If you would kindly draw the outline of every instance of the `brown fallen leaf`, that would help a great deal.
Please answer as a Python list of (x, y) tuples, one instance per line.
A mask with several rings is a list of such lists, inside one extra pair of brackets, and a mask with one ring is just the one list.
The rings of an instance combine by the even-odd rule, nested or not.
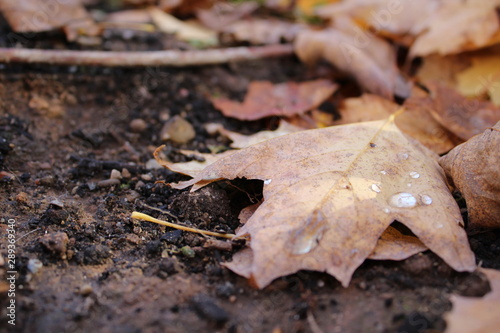
[(395, 219), (405, 224), (425, 245), (458, 271), (471, 271), (475, 269), (474, 256), (468, 245), (459, 208), (449, 190), (442, 170), (437, 163), (436, 156), (422, 146), (406, 138), (395, 125), (392, 117), (388, 120), (360, 123), (298, 132), (266, 141), (236, 152), (211, 164), (191, 180), (177, 184), (181, 188), (193, 185), (192, 191), (216, 180), (242, 178), (264, 180), (264, 201), (237, 234), (251, 236), (252, 264), (229, 264), (230, 268), (237, 273), (250, 277), (257, 287), (262, 288), (278, 277), (294, 273), (302, 269), (324, 271), (336, 277), (344, 286), (348, 285), (354, 271), (374, 250), (381, 235)]
[(447, 1), (442, 1), (440, 7), (428, 19), (426, 31), (419, 35), (410, 49), (410, 56), (425, 56), (434, 53), (442, 55), (455, 54), (460, 52), (474, 50), (494, 44), (500, 41), (500, 20), (497, 13), (497, 9), (500, 5), (500, 0), (477, 0), (457, 1), (449, 0)]
[(416, 77), (419, 82), (426, 82), (439, 81), (440, 83), (450, 87), (455, 87), (457, 83), (456, 76), (458, 73), (470, 67), (471, 63), (471, 60), (467, 53), (453, 55), (443, 56), (435, 54), (427, 56), (422, 59), (422, 64), (419, 68)]
[(434, 118), (438, 122), (461, 139), (466, 140), (477, 134), (482, 133), (485, 129), (493, 126), (500, 118), (500, 108), (488, 101), (484, 101), (477, 99), (467, 99), (461, 95), (455, 90), (436, 82), (427, 82), (426, 87), (432, 92), (428, 95), (411, 96), (408, 104), (417, 104), (423, 106), (427, 105), (427, 110)]
[(35, 32), (48, 31), (56, 29), (61, 29), (65, 34), (67, 40), (71, 42), (75, 42), (86, 45), (96, 45), (101, 42), (100, 35), (102, 31), (102, 27), (95, 23), (79, 0), (59, 1), (54, 2), (50, 1), (36, 0), (31, 0), (14, 2), (7, 0), (0, 0), (0, 11), (7, 20), (12, 28), (15, 32)]
[(225, 129), (221, 126), (218, 131), (221, 134), (233, 141), (230, 146), (233, 148), (245, 148), (258, 143), (263, 142), (270, 139), (288, 134), (300, 131), (302, 128), (292, 125), (287, 122), (282, 120), (279, 125), (277, 129), (272, 131), (267, 131), (267, 130), (258, 132), (252, 135), (243, 135), (239, 133), (231, 131)]
[(419, 1), (405, 0), (400, 1), (386, 0), (350, 0), (348, 1), (340, 1), (337, 3), (321, 7), (316, 10), (316, 13), (322, 17), (329, 18), (334, 20), (340, 17), (350, 17), (359, 25), (385, 36), (404, 35), (416, 35), (422, 32), (426, 27), (426, 19), (434, 13), (436, 9), (442, 1), (440, 0), (423, 0)]
[(230, 24), (221, 29), (223, 40), (229, 40), (249, 42), (253, 44), (278, 44), (285, 41), (288, 42), (292, 42), (299, 32), (304, 29), (304, 25), (298, 24), (275, 19), (261, 19), (251, 18), (253, 19), (240, 20)]
[(194, 22), (185, 22), (180, 20), (169, 14), (162, 11), (155, 7), (151, 7), (148, 11), (153, 21), (161, 32), (175, 34), (176, 37), (184, 41), (196, 41), (201, 42), (205, 45), (216, 45), (218, 41), (215, 31), (202, 26)]
[[(417, 140), (426, 147), (439, 154), (446, 153), (462, 141), (458, 139), (446, 129), (439, 124), (427, 111), (427, 105), (421, 105), (417, 103), (425, 100), (414, 97), (422, 94), (419, 89), (414, 88), (412, 97), (405, 102), (404, 107), (407, 110), (396, 118), (396, 123), (402, 132)], [(385, 119), (402, 107), (378, 95), (365, 94), (360, 97), (346, 99), (338, 110), (342, 118), (336, 121), (331, 125), (347, 124), (357, 122), (377, 120)]]
[(500, 142), (500, 121), (494, 127), (486, 130), (480, 135), (475, 136), (465, 143), (458, 146), (440, 159), (439, 163), (465, 198), (467, 204), (469, 220), (468, 230), (472, 233), (487, 228), (500, 228), (500, 156), (499, 152)]
[(402, 234), (400, 231), (393, 227), (389, 226), (380, 237), (375, 248), (368, 258), (368, 259), (379, 260), (403, 260), (413, 255), (427, 250), (427, 248), (417, 237)]
[(475, 297), (466, 297), (455, 295), (451, 295), (452, 310), (444, 315), (447, 325), (445, 333), (497, 333), (500, 326), (500, 317), (497, 312), (500, 306), (500, 271), (492, 269), (487, 269), (481, 268), (480, 271), (488, 277), (492, 291), (481, 298)]
[(90, 16), (79, 0), (52, 1), (34, 0), (13, 1), (7, 0), (0, 0), (0, 11), (4, 16), (14, 32), (39, 32), (51, 30), (65, 26), (70, 25), (75, 22), (91, 20)]
[(218, 2), (209, 8), (196, 10), (196, 16), (205, 26), (217, 31), (221, 31), (226, 26), (239, 20), (255, 11), (260, 6), (255, 2), (227, 3), (226, 2)]
[[(426, 246), (414, 236), (405, 235), (395, 228), (390, 225), (382, 234), (378, 240), (375, 248), (368, 258), (374, 260), (392, 260), (396, 261), (403, 260), (412, 256), (413, 255), (427, 250)], [(245, 224), (255, 212), (262, 202), (244, 208), (239, 215), (239, 220), (241, 224)], [(247, 260), (251, 254), (251, 249), (246, 249), (242, 253), (235, 254), (242, 257), (240, 260)], [(233, 259), (233, 262), (225, 263), (225, 266), (229, 268), (234, 266), (237, 270), (236, 264)], [(251, 262), (249, 262), (247, 266), (251, 267)]]
[(226, 116), (236, 118), (242, 120), (255, 120), (275, 115), (284, 116), (289, 116), (302, 113), (317, 107), (329, 97), (337, 89), (337, 85), (328, 80), (316, 80), (301, 83), (291, 82), (276, 84), (266, 81), (255, 81), (250, 83), (247, 94), (243, 103), (233, 101), (223, 98), (212, 98), (211, 100), (215, 107), (220, 110)]
[(500, 28), (499, 19), (496, 12), (500, 4), (500, 0), (467, 0), (463, 1), (447, 0), (423, 0), (419, 1), (405, 0), (398, 1), (388, 0), (345, 0), (338, 3), (322, 7), (316, 12), (321, 16), (336, 20), (348, 17), (358, 24), (362, 29), (374, 31), (379, 35), (391, 38), (402, 44), (411, 44), (410, 53), (411, 57), (435, 54), (444, 55), (479, 49), (500, 42)]
[(394, 50), (390, 44), (370, 33), (364, 31), (351, 23), (345, 22), (337, 24), (341, 28), (331, 28), (323, 30), (304, 30), (299, 33), (294, 44), (296, 54), (305, 63), (314, 64), (320, 59), (325, 59), (339, 69), (353, 76), (362, 87), (371, 92), (391, 100), (394, 94), (406, 97), (408, 92), (406, 84), (400, 75), (396, 65), (396, 56)]

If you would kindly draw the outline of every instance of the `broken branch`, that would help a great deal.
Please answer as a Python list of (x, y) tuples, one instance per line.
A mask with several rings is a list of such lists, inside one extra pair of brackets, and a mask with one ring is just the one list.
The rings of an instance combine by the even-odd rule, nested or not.
[(289, 55), (293, 54), (293, 47), (289, 44), (279, 44), (255, 47), (239, 47), (220, 49), (196, 50), (185, 51), (177, 50), (131, 52), (96, 51), (52, 50), (5, 48), (0, 48), (0, 63), (7, 63), (16, 62), (21, 63), (43, 63), (55, 65), (81, 65), (104, 66), (161, 66), (182, 67), (220, 64), (229, 62), (254, 60), (269, 57), (276, 57)]

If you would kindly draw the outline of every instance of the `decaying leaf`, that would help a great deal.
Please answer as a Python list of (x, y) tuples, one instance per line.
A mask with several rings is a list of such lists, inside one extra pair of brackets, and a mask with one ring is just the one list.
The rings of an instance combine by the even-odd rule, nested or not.
[(475, 269), (474, 256), (468, 245), (459, 208), (449, 191), (443, 173), (434, 155), (424, 147), (406, 138), (395, 125), (392, 117), (388, 120), (361, 123), (297, 132), (266, 141), (236, 152), (211, 164), (190, 181), (179, 183), (178, 188), (193, 185), (192, 191), (216, 180), (242, 178), (264, 180), (264, 201), (237, 234), (250, 236), (251, 253), (244, 252), (251, 262), (236, 254), (234, 262), (227, 265), (235, 272), (251, 278), (257, 287), (263, 288), (274, 279), (303, 269), (324, 271), (336, 277), (344, 286), (348, 285), (354, 271), (374, 250), (381, 235), (395, 219), (404, 224), (430, 249), (457, 271), (471, 271)]
[(63, 27), (69, 41), (73, 41), (77, 39), (77, 34), (83, 34), (91, 36), (97, 36), (100, 32), (100, 28), (96, 25), (91, 17), (79, 0), (52, 1), (34, 0), (15, 1), (5, 0), (0, 0), (0, 11), (15, 32), (37, 32), (48, 31)]
[[(419, 104), (425, 99), (414, 97), (422, 94), (419, 89), (414, 88), (412, 97), (405, 102), (404, 106), (407, 111), (396, 118), (396, 123), (402, 132), (417, 140), (426, 147), (439, 154), (445, 153), (463, 141), (461, 141), (443, 127), (431, 116), (427, 110), (428, 106)], [(385, 119), (402, 107), (388, 100), (376, 95), (365, 94), (360, 97), (346, 99), (341, 106), (339, 110), (341, 118), (333, 123), (333, 125), (347, 124), (357, 122), (377, 120)]]
[(448, 313), (444, 316), (447, 323), (447, 327), (445, 333), (493, 333), (498, 332), (500, 325), (500, 316), (498, 316), (498, 310), (500, 306), (500, 271), (492, 269), (487, 269), (481, 268), (480, 271), (486, 275), (490, 283), (491, 291), (482, 298), (472, 297), (465, 297), (452, 294), (451, 299), (453, 306), (452, 311)]
[(221, 134), (229, 138), (232, 142), (231, 147), (234, 148), (245, 148), (258, 143), (274, 138), (284, 135), (300, 131), (302, 128), (292, 125), (287, 122), (282, 120), (279, 125), (277, 129), (272, 131), (267, 131), (267, 130), (258, 132), (252, 135), (243, 135), (239, 133), (231, 131), (225, 129), (221, 126), (218, 130)]
[(157, 8), (151, 7), (149, 12), (153, 21), (159, 29), (162, 32), (175, 34), (180, 40), (189, 41), (196, 41), (201, 42), (206, 45), (213, 45), (217, 44), (217, 37), (215, 32), (193, 22), (186, 22), (179, 20), (173, 16), (162, 11)]
[(495, 106), (490, 102), (477, 99), (470, 99), (466, 98), (453, 89), (436, 82), (429, 82), (425, 85), (432, 92), (428, 95), (411, 96), (408, 104), (423, 106), (434, 118), (438, 122), (461, 139), (466, 140), (477, 134), (482, 133), (485, 129), (493, 126), (500, 118), (500, 107)]
[(350, 23), (337, 24), (343, 28), (335, 29), (331, 28), (319, 31), (311, 30), (304, 30), (299, 33), (294, 44), (295, 51), (299, 58), (306, 63), (314, 63), (321, 59), (325, 59), (341, 70), (355, 77), (360, 85), (370, 92), (392, 99), (394, 94), (407, 96), (406, 86), (397, 69), (394, 49), (385, 41), (369, 33)]
[(431, 16), (439, 6), (442, 0), (423, 0), (419, 1), (405, 0), (398, 1), (388, 0), (345, 0), (337, 3), (321, 7), (316, 11), (320, 16), (334, 20), (340, 17), (349, 17), (362, 27), (376, 31), (379, 34), (392, 36), (397, 35), (416, 35), (422, 32), (426, 27), (427, 18)]
[(16, 32), (37, 32), (46, 31), (62, 27), (76, 21), (89, 20), (90, 16), (82, 5), (80, 0), (70, 0), (53, 2), (49, 2), (41, 0), (30, 0), (20, 1), (0, 0), (0, 10), (5, 17), (12, 29)]
[(205, 26), (218, 31), (222, 30), (226, 26), (239, 20), (255, 11), (260, 5), (256, 2), (245, 1), (245, 2), (238, 3), (218, 2), (209, 8), (196, 10), (196, 14), (198, 18)]
[(450, 0), (446, 1), (442, 1), (440, 6), (433, 15), (430, 16), (427, 25), (427, 30), (417, 37), (410, 50), (410, 56), (425, 56), (433, 53), (437, 53), (441, 55), (453, 54), (470, 50), (474, 50), (494, 44), (500, 41), (500, 20), (497, 13), (497, 9), (500, 5), (500, 0), (473, 0), (459, 1)]
[(225, 38), (237, 41), (245, 41), (254, 44), (278, 44), (284, 41), (291, 42), (304, 27), (303, 25), (274, 19), (248, 19), (235, 22), (221, 29), (223, 36), (228, 36)]
[(233, 101), (223, 98), (213, 98), (211, 99), (215, 107), (220, 110), (224, 115), (242, 120), (254, 120), (275, 115), (286, 116), (303, 113), (317, 107), (329, 97), (337, 89), (337, 85), (328, 80), (316, 80), (301, 83), (291, 82), (276, 84), (266, 81), (255, 81), (250, 83), (247, 94), (243, 103)]
[(490, 99), (495, 105), (500, 106), (500, 54), (496, 54), (480, 56), (472, 58), (472, 66), (462, 72), (458, 73), (457, 78), (458, 84), (457, 88), (463, 95), (471, 97), (479, 97), (486, 93), (489, 95)]
[(500, 28), (499, 19), (496, 11), (500, 4), (500, 0), (467, 0), (463, 1), (449, 0), (423, 0), (419, 1), (405, 0), (396, 1), (390, 0), (345, 0), (338, 3), (322, 7), (317, 11), (319, 15), (336, 20), (349, 17), (362, 28), (373, 31), (380, 35), (389, 37), (405, 44), (412, 44), (410, 51), (410, 56), (426, 56), (432, 54), (444, 55), (479, 49), (497, 43), (500, 39)]
[(483, 134), (475, 136), (464, 144), (458, 146), (440, 159), (440, 163), (446, 173), (453, 181), (456, 186), (461, 192), (467, 203), (469, 220), (468, 231), (473, 232), (486, 228), (500, 228), (500, 156), (499, 152), (500, 142), (500, 121), (493, 128), (485, 130)]

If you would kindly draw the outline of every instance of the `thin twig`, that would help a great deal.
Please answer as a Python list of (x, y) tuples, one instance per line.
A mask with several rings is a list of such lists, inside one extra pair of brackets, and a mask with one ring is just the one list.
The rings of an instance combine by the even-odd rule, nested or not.
[(188, 227), (161, 220), (152, 217), (146, 214), (134, 211), (131, 215), (131, 218), (139, 219), (151, 222), (170, 227), (180, 230), (197, 233), (212, 236), (233, 239), (236, 237), (234, 234), (226, 234), (214, 232), (207, 231), (195, 228)]
[(230, 62), (260, 59), (260, 58), (284, 56), (293, 54), (293, 46), (289, 44), (277, 44), (272, 45), (253, 47), (239, 47), (220, 49), (196, 50), (183, 51), (179, 50), (153, 51), (130, 52), (96, 51), (53, 50), (11, 48), (0, 48), (0, 63), (9, 63), (13, 62), (24, 63), (42, 63), (56, 65), (81, 65), (104, 66), (162, 66), (181, 67), (220, 64)]

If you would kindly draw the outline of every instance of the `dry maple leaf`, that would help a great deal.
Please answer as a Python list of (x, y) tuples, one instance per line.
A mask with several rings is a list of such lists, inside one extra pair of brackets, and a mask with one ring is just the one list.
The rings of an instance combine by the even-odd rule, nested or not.
[(302, 130), (302, 128), (295, 126), (287, 122), (282, 120), (279, 125), (278, 128), (272, 131), (261, 131), (251, 135), (242, 135), (242, 134), (224, 129), (221, 125), (219, 129), (218, 128), (219, 133), (229, 138), (232, 142), (230, 146), (233, 148), (244, 148), (270, 139)]
[(429, 17), (427, 25), (427, 31), (419, 35), (410, 49), (410, 56), (425, 56), (433, 53), (437, 53), (441, 55), (452, 54), (470, 50), (474, 50), (494, 44), (500, 40), (500, 21), (497, 13), (497, 9), (500, 5), (500, 0), (470, 0), (462, 1), (448, 0), (442, 2), (441, 6), (434, 14)]
[(347, 286), (354, 271), (374, 250), (380, 237), (393, 221), (397, 220), (406, 225), (425, 245), (458, 271), (471, 271), (475, 269), (474, 256), (468, 245), (459, 208), (449, 191), (442, 170), (437, 163), (436, 156), (422, 146), (405, 137), (391, 119), (387, 120), (361, 123), (297, 132), (266, 141), (236, 152), (211, 164), (191, 180), (178, 184), (178, 189), (193, 185), (192, 191), (216, 180), (242, 178), (264, 180), (263, 202), (238, 232), (240, 236), (251, 235), (250, 250), (245, 251), (245, 260), (236, 254), (234, 263), (229, 263), (228, 267), (237, 273), (251, 278), (257, 287), (262, 288), (276, 278), (304, 269), (327, 272)]
[(62, 27), (69, 41), (76, 41), (79, 35), (97, 36), (101, 33), (101, 29), (95, 23), (82, 4), (80, 0), (51, 1), (37, 0), (28, 0), (20, 1), (0, 0), (0, 11), (15, 32), (37, 32), (48, 31)]
[(446, 155), (441, 158), (439, 162), (447, 174), (453, 181), (455, 185), (461, 192), (467, 203), (469, 220), (468, 231), (474, 232), (484, 228), (500, 228), (500, 156), (499, 152), (500, 142), (500, 121), (493, 128), (485, 130), (483, 134), (474, 137), (465, 143), (456, 147)]
[(477, 99), (470, 99), (466, 98), (453, 89), (436, 82), (427, 82), (426, 86), (430, 91), (429, 95), (422, 94), (411, 96), (405, 103), (405, 105), (423, 108), (427, 110), (437, 122), (463, 140), (467, 140), (475, 135), (482, 133), (485, 129), (493, 126), (500, 118), (500, 107), (495, 106), (490, 102)]
[[(427, 110), (428, 105), (418, 104), (428, 100), (421, 98), (419, 99), (414, 96), (422, 96), (423, 93), (418, 89), (414, 88), (412, 93), (412, 97), (405, 102), (405, 112), (396, 118), (396, 124), (404, 133), (417, 140), (426, 147), (439, 154), (446, 153), (458, 144), (464, 142), (457, 138), (435, 120)], [(346, 99), (342, 104), (339, 110), (341, 118), (331, 125), (337, 125), (365, 121), (380, 120), (386, 118), (402, 107), (380, 96), (368, 94), (364, 94), (359, 97)]]
[(316, 10), (317, 14), (323, 17), (333, 19), (349, 16), (359, 25), (375, 31), (379, 34), (386, 35), (416, 35), (422, 32), (426, 27), (426, 19), (434, 13), (442, 1), (440, 0), (422, 0), (418, 1), (410, 0), (402, 0), (398, 1), (388, 0), (351, 0), (347, 1), (341, 1), (337, 3), (321, 7)]
[(446, 333), (497, 333), (500, 327), (500, 316), (497, 314), (500, 307), (500, 271), (492, 269), (480, 269), (481, 272), (485, 274), (490, 282), (491, 292), (481, 298), (475, 297), (467, 297), (452, 295), (451, 299), (453, 306), (452, 311), (444, 315), (447, 324)]
[(80, 0), (69, 0), (53, 2), (54, 3), (40, 0), (28, 0), (20, 1), (0, 0), (0, 10), (7, 20), (14, 31), (19, 32), (37, 32), (50, 30), (62, 27), (76, 21), (86, 20), (90, 19), (90, 15), (82, 5)]
[(243, 103), (233, 101), (223, 98), (212, 98), (211, 100), (215, 107), (220, 110), (224, 115), (242, 120), (255, 120), (275, 115), (288, 116), (303, 113), (309, 110), (317, 107), (329, 97), (337, 89), (337, 85), (328, 80), (317, 80), (300, 83), (290, 82), (276, 84), (266, 81), (255, 81), (250, 83), (247, 94)]
[(367, 32), (362, 31), (354, 25), (346, 21), (337, 22), (338, 29), (331, 28), (319, 31), (311, 30), (304, 30), (299, 33), (294, 44), (294, 48), (297, 55), (303, 62), (312, 64), (321, 59), (325, 59), (341, 70), (353, 76), (364, 89), (392, 100), (393, 94), (407, 97), (407, 87), (396, 66), (396, 58), (394, 50), (387, 42)]

